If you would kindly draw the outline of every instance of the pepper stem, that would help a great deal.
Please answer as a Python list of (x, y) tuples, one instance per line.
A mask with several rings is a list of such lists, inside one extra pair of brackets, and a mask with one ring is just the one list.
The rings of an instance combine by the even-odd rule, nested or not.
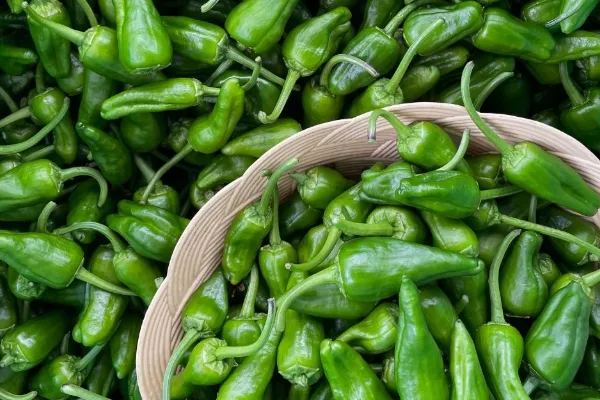
[(54, 145), (50, 145), (35, 151), (22, 158), (24, 162), (45, 158), (54, 152), (55, 148), (54, 149)]
[(97, 206), (102, 207), (105, 203), (107, 198), (108, 192), (108, 186), (106, 181), (102, 174), (98, 171), (92, 168), (88, 167), (74, 167), (64, 170), (60, 170), (60, 180), (64, 182), (64, 181), (80, 176), (88, 176), (94, 179), (98, 182), (100, 190)]
[(0, 400), (34, 400), (37, 396), (37, 392), (33, 391), (26, 394), (21, 395), (13, 394), (2, 388), (0, 388)]
[(2, 119), (0, 119), (0, 128), (6, 126), (15, 122), (23, 119), (28, 118), (31, 116), (31, 112), (28, 106), (23, 108), (13, 113)]
[(42, 210), (37, 220), (36, 227), (36, 232), (49, 233), (47, 229), (47, 223), (49, 218), (51, 214), (57, 206), (56, 202), (50, 201), (46, 205)]
[(81, 358), (75, 363), (74, 368), (79, 371), (83, 371), (93, 362), (103, 349), (105, 347), (106, 343), (105, 344), (94, 346), (86, 355)]
[(483, 201), (511, 196), (518, 193), (522, 192), (521, 188), (514, 186), (510, 185), (508, 186), (492, 189), (484, 190), (480, 191), (480, 195), (481, 201)]
[(255, 304), (258, 291), (259, 279), (258, 269), (256, 265), (257, 264), (253, 264), (250, 274), (250, 278), (248, 286), (244, 300), (239, 315), (240, 318), (248, 319), (254, 316), (255, 312)]
[(108, 398), (83, 388), (73, 385), (69, 384), (61, 386), (61, 392), (69, 396), (72, 396), (84, 400), (110, 400)]
[(270, 245), (273, 246), (281, 244), (282, 240), (281, 239), (279, 225), (279, 196), (277, 191), (273, 191), (273, 221), (271, 230), (269, 240)]
[(472, 72), (474, 67), (474, 64), (471, 60), (465, 67), (462, 74), (461, 83), (461, 93), (464, 105), (469, 115), (475, 124), (495, 147), (503, 154), (509, 151), (512, 147), (495, 132), (489, 126), (479, 115), (473, 105), (470, 93), (470, 81)]
[(428, 40), (435, 30), (445, 23), (444, 19), (439, 18), (421, 34), (417, 40), (410, 45), (393, 75), (386, 85), (386, 91), (389, 93), (395, 93), (409, 66), (412, 61), (417, 54), (418, 48), (424, 41)]
[(267, 115), (264, 111), (260, 111), (258, 115), (259, 120), (264, 124), (274, 123), (279, 117), (297, 81), (301, 76), (299, 71), (293, 69), (289, 69), (286, 79), (279, 97), (277, 102), (271, 114)]
[(414, 11), (424, 6), (432, 4), (445, 4), (439, 0), (417, 0), (407, 5), (400, 10), (388, 23), (384, 28), (384, 32), (390, 36), (398, 29), (409, 15)]
[(600, 248), (567, 232), (538, 224), (525, 221), (502, 214), (498, 214), (498, 220), (502, 223), (522, 229), (534, 231), (550, 237), (566, 241), (566, 242), (578, 245), (582, 247), (594, 255), (600, 258)]
[(505, 72), (498, 75), (493, 79), (484, 87), (479, 95), (475, 100), (474, 105), (477, 111), (479, 111), (485, 101), (489, 96), (496, 88), (510, 77), (514, 76), (514, 72)]
[(463, 133), (459, 147), (457, 151), (450, 161), (446, 164), (438, 169), (440, 171), (451, 171), (463, 160), (468, 148), (470, 139), (470, 131), (468, 128), (463, 131)]
[(537, 196), (533, 195), (532, 195), (530, 199), (529, 209), (528, 214), (528, 221), (532, 223), (536, 223), (536, 219), (537, 209), (538, 200)]
[(69, 332), (68, 332), (64, 335), (60, 345), (60, 354), (63, 355), (68, 353), (69, 346), (71, 334), (70, 330)]
[(568, 13), (563, 13), (558, 16), (555, 18), (545, 23), (545, 27), (549, 29), (559, 24), (565, 20), (571, 17), (575, 14), (578, 13), (583, 4), (587, 4), (584, 2), (579, 2), (579, 5), (573, 9)]
[(13, 113), (18, 111), (18, 107), (17, 105), (9, 94), (4, 88), (0, 87), (0, 97), (6, 104), (9, 108), (10, 112)]
[(78, 271), (74, 277), (78, 279), (91, 285), (108, 292), (125, 296), (137, 296), (137, 294), (129, 290), (116, 285), (106, 281), (93, 274), (86, 269), (82, 267)]
[(28, 17), (30, 17), (36, 22), (42, 25), (63, 38), (70, 41), (76, 45), (81, 46), (83, 42), (85, 37), (85, 33), (71, 28), (61, 24), (51, 21), (41, 16), (32, 8), (31, 8), (27, 2), (23, 2), (22, 5)]
[(219, 1), (220, 0), (209, 0), (201, 6), (201, 12), (204, 13), (205, 13), (211, 10)]
[(594, 271), (583, 276), (582, 279), (584, 283), (585, 284), (589, 287), (592, 287), (599, 283), (600, 283), (600, 269), (598, 269)]
[(278, 299), (278, 307), (275, 324), (274, 328), (276, 332), (283, 332), (285, 329), (285, 322), (286, 312), (289, 308), (295, 299), (304, 293), (316, 287), (326, 284), (335, 283), (336, 281), (336, 265), (324, 269), (297, 283)]
[(277, 190), (277, 184), (280, 177), (296, 166), (299, 159), (293, 158), (286, 161), (282, 164), (273, 172), (269, 178), (261, 198), (259, 207), (260, 209), (261, 215), (266, 215), (269, 209), (272, 196), (275, 190)]
[(0, 360), (0, 367), (4, 368), (13, 364), (15, 360), (14, 356), (8, 353), (5, 353)]
[(535, 391), (539, 386), (542, 382), (542, 380), (537, 377), (533, 375), (529, 375), (526, 379), (525, 384), (524, 382), (523, 388), (527, 395), (529, 395)]
[(511, 244), (520, 234), (522, 230), (514, 230), (507, 234), (496, 253), (490, 268), (489, 283), (491, 306), (491, 321), (494, 323), (506, 323), (502, 306), (502, 303), (499, 286), (499, 272), (501, 264), (506, 253)]
[(97, 26), (98, 22), (96, 17), (91, 7), (87, 1), (85, 0), (77, 0), (77, 2), (82, 9), (83, 9), (84, 13), (86, 16), (91, 27)]
[(216, 79), (222, 74), (228, 70), (230, 69), (234, 62), (233, 60), (229, 59), (225, 59), (205, 81), (205, 84), (209, 86), (213, 84)]
[(254, 69), (252, 70), (252, 74), (248, 81), (241, 88), (246, 92), (252, 89), (256, 84), (258, 80), (260, 72), (262, 68), (262, 58), (259, 56), (255, 58), (256, 65)]
[(368, 125), (368, 142), (376, 142), (376, 122), (379, 117), (383, 117), (393, 127), (399, 137), (402, 133), (402, 135), (411, 135), (411, 129), (404, 123), (394, 114), (389, 111), (382, 109), (377, 109), (372, 112), (369, 118)]
[[(233, 46), (228, 46), (226, 52), (226, 57), (250, 69), (254, 70), (256, 67), (256, 62), (247, 56), (242, 53)], [(262, 67), (260, 70), (260, 75), (266, 79), (280, 86), (284, 86), (285, 82), (282, 78), (276, 75), (267, 69)]]
[(154, 176), (156, 172), (154, 171), (146, 160), (137, 153), (134, 153), (133, 158), (134, 156), (134, 161), (139, 170), (146, 181), (147, 183), (151, 181), (152, 177)]
[(40, 61), (36, 67), (35, 76), (34, 74), (36, 92), (39, 94), (43, 93), (46, 89), (46, 87), (44, 79), (44, 69), (42, 64)]
[(394, 228), (391, 224), (383, 222), (371, 224), (354, 222), (346, 220), (341, 220), (335, 224), (335, 227), (345, 234), (355, 236), (369, 236), (390, 237), (394, 235)]
[(0, 146), (0, 155), (18, 153), (26, 150), (34, 146), (46, 137), (62, 120), (68, 111), (70, 103), (70, 99), (66, 97), (60, 110), (51, 121), (34, 135), (28, 139), (20, 143)]
[(217, 359), (221, 360), (229, 358), (250, 356), (260, 350), (266, 343), (274, 326), (276, 313), (275, 312), (275, 299), (271, 298), (268, 301), (268, 312), (266, 321), (259, 338), (252, 344), (244, 346), (226, 346), (217, 348), (214, 354)]
[(154, 175), (146, 187), (144, 191), (140, 200), (140, 204), (146, 204), (149, 197), (153, 191), (154, 187), (164, 174), (170, 170), (171, 168), (182, 160), (188, 155), (193, 152), (192, 146), (188, 143), (181, 151), (174, 156), (159, 169)]
[(467, 295), (462, 295), (455, 305), (454, 306), (455, 311), (457, 316), (461, 314), (468, 305), (469, 303), (469, 299)]
[(185, 353), (191, 346), (204, 336), (204, 333), (194, 329), (190, 329), (185, 332), (185, 335), (174, 350), (166, 366), (163, 377), (162, 396), (163, 399), (170, 399), (170, 394), (171, 382), (174, 373)]
[(319, 84), (321, 87), (326, 88), (328, 84), (330, 75), (332, 70), (334, 66), (340, 63), (345, 62), (359, 66), (366, 70), (368, 73), (374, 77), (378, 77), (379, 75), (376, 69), (366, 62), (354, 56), (349, 55), (345, 54), (337, 54), (330, 59), (325, 65), (322, 70), (320, 77)]
[(285, 264), (285, 268), (290, 269), (294, 271), (309, 271), (315, 268), (321, 264), (329, 255), (334, 248), (338, 240), (340, 239), (342, 232), (336, 225), (330, 228), (325, 242), (323, 246), (315, 256), (307, 262), (298, 264), (288, 263)]
[(92, 230), (101, 234), (108, 240), (116, 253), (124, 252), (125, 246), (115, 233), (109, 228), (107, 226), (97, 222), (87, 221), (85, 222), (78, 222), (66, 227), (59, 228), (54, 230), (52, 234), (59, 235), (68, 233), (74, 231), (87, 229)]
[(559, 64), (559, 71), (561, 82), (568, 96), (571, 103), (575, 106), (581, 105), (585, 103), (585, 98), (580, 92), (571, 78), (569, 73), (568, 66), (568, 62), (564, 61)]

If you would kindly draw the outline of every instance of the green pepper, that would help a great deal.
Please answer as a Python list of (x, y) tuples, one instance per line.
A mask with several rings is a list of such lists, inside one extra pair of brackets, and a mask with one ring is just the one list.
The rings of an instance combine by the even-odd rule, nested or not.
[(167, 67), (171, 62), (173, 48), (166, 29), (152, 1), (146, 0), (119, 0), (113, 1), (116, 19), (116, 33), (119, 46), (119, 59), (126, 71), (135, 74), (147, 74)]
[(560, 26), (556, 25), (552, 26), (545, 25), (559, 16), (562, 3), (562, 0), (532, 0), (524, 5), (521, 10), (521, 18), (528, 22), (533, 22), (539, 25), (544, 26), (551, 32), (554, 33), (560, 31)]
[(502, 265), (499, 282), (504, 310), (511, 315), (522, 317), (535, 317), (539, 314), (546, 303), (548, 296), (548, 286), (545, 281), (538, 265), (540, 264), (539, 253), (543, 239), (539, 233), (529, 231), (525, 231), (519, 237), (509, 252)]
[(281, 234), (284, 238), (288, 238), (295, 234), (304, 232), (320, 223), (322, 216), (322, 212), (309, 207), (302, 199), (300, 195), (296, 190), (281, 206), (279, 217)]
[(106, 349), (104, 349), (92, 367), (85, 381), (85, 389), (86, 389), (101, 396), (109, 396), (115, 380), (115, 373), (111, 361), (110, 352)]
[(96, 127), (87, 125), (80, 121), (76, 124), (76, 129), (79, 136), (86, 144), (89, 148), (91, 152), (92, 158), (95, 161), (102, 173), (111, 184), (116, 185), (122, 184), (129, 180), (133, 172), (133, 164), (130, 152), (121, 140), (112, 136)]
[(32, 66), (38, 62), (38, 54), (27, 44), (15, 39), (14, 33), (12, 36), (3, 35), (2, 39), (0, 39), (0, 55), (2, 58), (2, 62), (0, 62), (0, 70), (1, 70), (10, 75), (21, 75), (30, 70)]
[(78, 95), (83, 91), (84, 79), (85, 68), (75, 53), (71, 52), (70, 55), (70, 59), (71, 69), (69, 75), (63, 78), (57, 79), (57, 83), (60, 89), (70, 96)]
[(501, 164), (502, 157), (498, 154), (484, 154), (482, 155), (466, 157), (466, 160), (470, 167), (474, 177), (477, 181), (480, 187), (485, 190), (498, 188), (504, 184), (505, 180), (502, 173)]
[(452, 381), (452, 399), (460, 399), (469, 398), (485, 400), (489, 399), (489, 393), (485, 378), (480, 364), (474, 343), (463, 323), (458, 319), (453, 328), (450, 345), (450, 364), (449, 368)]
[(18, 317), (16, 300), (10, 290), (6, 278), (2, 277), (0, 279), (0, 336), (3, 336), (6, 332), (15, 327)]
[(451, 337), (455, 323), (458, 319), (458, 315), (469, 301), (466, 297), (462, 298), (455, 307), (446, 294), (434, 284), (429, 284), (419, 289), (420, 302), (423, 315), (427, 324), (428, 329), (441, 351), (447, 355), (449, 354), (451, 346)]
[[(101, 289), (92, 287), (88, 289), (85, 307), (80, 313), (72, 333), (73, 339), (87, 347), (105, 344), (115, 332), (120, 323), (129, 302), (128, 297), (107, 292)], [(90, 257), (88, 264), (89, 271), (95, 275), (115, 285), (122, 285), (116, 275), (113, 264), (114, 250), (109, 246), (99, 246)]]
[(231, 37), (246, 47), (251, 49), (257, 53), (261, 53), (267, 51), (281, 39), (287, 22), (291, 16), (299, 0), (250, 0), (239, 4), (230, 11), (225, 22), (225, 28)]
[(412, 65), (417, 66), (433, 66), (438, 68), (440, 76), (444, 76), (456, 70), (464, 67), (468, 60), (469, 56), (469, 49), (459, 45), (454, 45), (429, 55), (415, 58)]
[[(27, 371), (14, 372), (10, 367), (0, 368), (0, 387), (2, 391), (3, 398), (9, 398), (14, 400), (18, 399), (25, 400), (31, 400), (35, 398), (37, 394), (31, 393), (23, 396), (22, 393), (24, 393), (26, 387), (28, 374)], [(13, 395), (15, 397), (4, 397), (8, 394), (6, 392)]]
[[(168, 145), (174, 152), (179, 153), (187, 144), (187, 137), (190, 127), (194, 121), (194, 118), (185, 118), (185, 117), (177, 120), (170, 125), (169, 130), (169, 134), (167, 140)], [(204, 167), (210, 164), (215, 158), (211, 155), (197, 153), (193, 152), (184, 158), (184, 161), (189, 164), (196, 166)], [(141, 114), (133, 114), (125, 118), (132, 117)], [(162, 114), (147, 114), (150, 115), (164, 115)]]
[[(216, 24), (223, 25), (229, 12), (238, 4), (238, 0), (220, 0), (209, 9), (211, 10), (206, 10), (205, 3), (208, 3), (204, 0), (191, 0), (183, 4), (181, 12), (183, 15), (207, 21)], [(214, 1), (210, 2), (214, 4)]]
[(31, 281), (20, 274), (15, 269), (8, 267), (7, 279), (11, 293), (18, 299), (26, 301), (29, 301), (40, 298), (47, 289), (46, 285)]
[(378, 171), (368, 170), (362, 173), (361, 178), (361, 189), (359, 193), (360, 198), (368, 202), (378, 204), (390, 204), (394, 202), (395, 194), (396, 190), (404, 179), (415, 176), (414, 167), (406, 162), (396, 162), (391, 164), (385, 169)]
[(312, 19), (300, 25), (290, 32), (283, 43), (282, 48), (283, 55), (288, 71), (285, 83), (278, 101), (273, 111), (268, 115), (264, 112), (259, 113), (259, 120), (264, 123), (272, 123), (278, 119), (288, 99), (295, 84), (299, 78), (312, 75), (331, 58), (336, 51), (342, 38), (347, 32), (351, 26), (350, 19), (352, 15), (346, 7), (340, 7)]
[(0, 361), (0, 367), (10, 366), (15, 371), (30, 370), (45, 360), (48, 355), (53, 349), (59, 345), (63, 338), (70, 328), (70, 317), (62, 311), (54, 310), (20, 324), (3, 336), (0, 346), (4, 355)]
[(193, 293), (187, 302), (182, 312), (182, 325), (184, 332), (184, 336), (174, 350), (165, 369), (165, 375), (163, 381), (163, 388), (170, 388), (172, 375), (179, 364), (185, 352), (200, 339), (213, 336), (220, 330), (226, 319), (229, 307), (229, 300), (227, 282), (224, 276), (221, 267), (213, 272), (209, 278)]
[[(302, 238), (297, 247), (298, 257), (298, 261), (301, 263), (305, 263), (313, 258), (321, 252), (327, 241), (329, 234), (329, 229), (324, 224), (320, 224), (311, 228)], [(338, 239), (330, 253), (314, 270), (319, 270), (331, 265), (334, 260), (340, 245), (344, 242), (340, 239)]]
[(540, 390), (538, 395), (534, 398), (537, 400), (581, 400), (592, 399), (596, 398), (600, 396), (600, 392), (596, 389), (581, 385), (573, 384), (568, 389), (561, 391), (555, 391), (548, 389)]
[(45, 289), (41, 295), (36, 297), (36, 299), (43, 303), (71, 307), (79, 309), (83, 309), (85, 305), (85, 293), (87, 290), (87, 284), (82, 281), (75, 281), (67, 287), (63, 289), (51, 289), (49, 288)]
[(571, 60), (579, 60), (588, 57), (600, 54), (600, 33), (581, 30), (579, 30), (567, 35), (561, 35), (556, 37), (556, 45), (552, 53), (552, 55), (546, 62), (551, 64), (555, 64)]
[(255, 128), (231, 140), (221, 148), (221, 152), (226, 155), (233, 156), (248, 156), (258, 158), (270, 149), (288, 138), (294, 135), (302, 130), (301, 126), (293, 119), (280, 119), (273, 123)]
[(167, 123), (165, 117), (162, 113), (138, 113), (124, 116), (120, 121), (120, 135), (122, 140), (133, 153), (141, 153), (150, 152), (158, 148), (167, 136)]
[(525, 78), (519, 73), (514, 76), (507, 79), (498, 86), (488, 97), (483, 104), (483, 111), (488, 112), (511, 115), (524, 118), (529, 117), (530, 113), (532, 93), (531, 83), (529, 79)]
[(576, 1), (562, 2), (559, 15), (551, 21), (547, 22), (547, 26), (555, 26), (560, 24), (560, 29), (564, 34), (569, 34), (575, 31), (584, 25), (589, 16), (600, 2), (597, 0), (578, 0)]
[[(147, 201), (149, 204), (168, 211), (173, 214), (179, 214), (181, 208), (179, 195), (172, 187), (163, 184), (159, 181), (155, 186)], [(155, 174), (155, 172), (145, 160), (139, 154), (134, 154), (134, 160), (144, 179), (149, 183)], [(146, 188), (144, 185), (136, 191), (133, 196), (133, 202), (140, 202)]]
[(516, 145), (510, 145), (498, 136), (483, 120), (477, 113), (472, 104), (469, 91), (470, 76), (473, 69), (473, 63), (469, 62), (463, 71), (462, 88), (462, 93), (468, 113), (477, 126), (502, 154), (502, 164), (505, 177), (512, 184), (523, 189), (541, 199), (547, 200), (589, 216), (594, 215), (600, 206), (600, 195), (591, 189), (577, 172), (557, 157), (548, 153), (538, 146), (530, 142), (523, 142)]
[(393, 349), (397, 337), (398, 311), (398, 307), (396, 304), (384, 302), (377, 306), (373, 311), (362, 320), (349, 328), (339, 335), (335, 340), (344, 342), (350, 345), (353, 349), (362, 354), (381, 354)]
[(479, 254), (479, 244), (474, 231), (464, 222), (460, 220), (448, 218), (431, 212), (422, 211), (421, 216), (431, 232), (434, 246), (451, 251), (454, 251), (468, 256), (475, 257)]
[(582, 68), (583, 71), (586, 78), (590, 80), (600, 80), (600, 56), (596, 55), (577, 61), (578, 67)]
[(576, 378), (578, 381), (596, 388), (600, 387), (600, 353), (598, 347), (597, 338), (590, 336), (588, 339), (584, 356), (582, 363), (578, 370)]
[(499, 400), (518, 399), (528, 400), (529, 398), (521, 382), (519, 375), (519, 367), (522, 361), (524, 344), (522, 336), (517, 329), (506, 323), (503, 312), (498, 280), (500, 266), (505, 254), (513, 240), (519, 235), (520, 231), (516, 230), (510, 233), (505, 237), (495, 255), (490, 270), (490, 280), (489, 289), (491, 301), (491, 321), (481, 326), (477, 331), (474, 339), (475, 345), (488, 386), (495, 399)]
[(297, 190), (304, 203), (313, 208), (318, 210), (322, 210), (326, 209), (330, 202), (353, 185), (353, 182), (347, 179), (334, 169), (322, 166), (316, 166), (308, 170), (304, 173), (294, 173), (289, 175), (298, 183)]
[(271, 378), (275, 369), (277, 346), (282, 334), (271, 331), (271, 334), (266, 343), (258, 352), (247, 358), (230, 375), (220, 387), (216, 398), (221, 400), (230, 399), (247, 399), (252, 400), (269, 399)]
[(399, 88), (402, 91), (404, 102), (413, 102), (420, 98), (432, 89), (433, 89), (440, 79), (440, 70), (435, 66), (413, 66), (408, 69), (400, 83)]
[(119, 326), (109, 341), (110, 356), (116, 375), (119, 379), (124, 379), (132, 373), (135, 367), (135, 357), (139, 335), (142, 323), (142, 319), (139, 315), (132, 313), (128, 313)]
[(395, 354), (395, 374), (398, 393), (401, 398), (449, 399), (450, 395), (441, 353), (435, 342), (434, 338), (428, 329), (426, 319), (421, 307), (421, 303), (416, 285), (405, 275), (403, 277), (398, 297), (399, 301), (399, 313)]
[(84, 68), (84, 78), (82, 95), (79, 108), (78, 117), (78, 122), (81, 122), (102, 129), (106, 126), (106, 122), (101, 116), (101, 104), (107, 99), (115, 94), (117, 87), (117, 82), (93, 71), (88, 68)]
[(586, 89), (582, 95), (579, 90), (572, 81), (567, 68), (567, 62), (560, 63), (560, 74), (562, 83), (569, 98), (569, 103), (561, 107), (560, 120), (565, 129), (565, 132), (579, 140), (592, 150), (600, 150), (600, 142), (597, 138), (600, 127), (600, 119), (597, 112), (600, 108), (600, 87), (594, 87)]
[(80, 60), (85, 67), (99, 74), (118, 81), (134, 85), (138, 84), (142, 84), (150, 81), (162, 79), (162, 74), (158, 72), (152, 72), (145, 74), (133, 74), (125, 69), (119, 60), (119, 47), (117, 44), (117, 33), (113, 29), (99, 25), (93, 26), (85, 32), (78, 31), (46, 19), (40, 15), (30, 7), (26, 7), (25, 10), (28, 16), (33, 20), (59, 36), (65, 38), (78, 46)]
[(178, 240), (189, 221), (168, 211), (152, 205), (141, 205), (128, 200), (123, 200), (118, 203), (118, 213), (107, 216), (106, 221), (108, 226), (123, 236), (135, 251), (141, 255), (157, 261), (168, 262)]
[(388, 23), (389, 23), (392, 17), (399, 12), (402, 6), (402, 2), (395, 0), (367, 0), (364, 9), (362, 22), (358, 30), (361, 31), (364, 29), (371, 27), (376, 27), (383, 28)]
[(271, 199), (279, 178), (296, 165), (297, 159), (291, 159), (281, 165), (271, 176), (268, 181), (262, 196), (260, 202), (253, 203), (246, 207), (236, 216), (228, 230), (225, 239), (222, 264), (226, 278), (233, 284), (239, 283), (248, 273), (262, 245), (263, 240), (271, 230), (273, 219), (273, 212), (271, 206)]
[[(26, 96), (29, 91), (34, 84), (34, 78), (35, 76), (33, 71), (27, 71), (23, 74), (15, 76), (5, 73), (0, 73), (0, 86), (9, 92), (12, 96), (19, 97)], [(12, 17), (22, 18), (25, 23), (25, 15), (17, 16), (11, 13)]]
[[(30, 379), (29, 384), (30, 389), (34, 390), (41, 396), (49, 400), (59, 400), (68, 398), (70, 394), (80, 398), (86, 396), (77, 394), (82, 390), (77, 390), (84, 382), (91, 364), (99, 354), (104, 346), (96, 346), (89, 351), (84, 357), (79, 357), (67, 354), (60, 355), (44, 366)], [(75, 386), (75, 390), (71, 391)]]

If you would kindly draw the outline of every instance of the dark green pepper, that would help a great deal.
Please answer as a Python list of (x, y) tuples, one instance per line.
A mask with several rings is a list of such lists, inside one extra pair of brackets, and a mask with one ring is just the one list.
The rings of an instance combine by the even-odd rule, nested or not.
[[(459, 314), (461, 310), (456, 310), (455, 307), (443, 291), (434, 284), (430, 284), (423, 287), (419, 290), (420, 302), (423, 315), (427, 324), (428, 329), (441, 351), (448, 356), (451, 348), (451, 336)], [(459, 302), (456, 307), (461, 308), (468, 304), (468, 300), (463, 299)]]
[(137, 113), (121, 117), (119, 128), (120, 130), (120, 138), (133, 153), (141, 153), (150, 152), (158, 148), (167, 136), (167, 123), (165, 117), (162, 113)]
[(469, 56), (469, 50), (461, 45), (456, 45), (444, 49), (430, 55), (415, 58), (412, 65), (417, 66), (433, 66), (438, 68), (440, 76), (444, 76), (456, 70), (464, 67), (468, 60)]
[[(178, 153), (184, 149), (184, 147), (188, 144), (187, 137), (190, 127), (194, 121), (194, 118), (187, 118), (183, 117), (172, 123), (169, 127), (169, 134), (167, 140), (168, 145), (174, 152)], [(195, 166), (204, 167), (208, 165), (213, 161), (214, 157), (211, 155), (193, 152), (184, 158), (184, 162)], [(136, 116), (140, 114), (133, 114), (128, 117)], [(162, 114), (147, 114), (150, 115), (164, 115)]]
[(18, 321), (18, 317), (16, 300), (11, 292), (6, 278), (0, 276), (0, 336), (4, 335), (6, 332), (15, 327)]
[(40, 298), (47, 289), (45, 285), (31, 281), (20, 274), (15, 269), (8, 267), (7, 279), (11, 293), (18, 299), (25, 301), (31, 301)]
[(483, 111), (488, 112), (511, 115), (524, 118), (529, 117), (531, 108), (532, 90), (530, 79), (525, 78), (519, 73), (514, 76), (507, 79), (497, 86), (485, 100), (483, 104)]
[(83, 90), (85, 69), (82, 63), (80, 62), (78, 57), (75, 53), (71, 52), (70, 57), (71, 69), (70, 74), (63, 78), (57, 79), (57, 83), (60, 89), (70, 96), (79, 95)]
[(413, 66), (408, 69), (400, 83), (399, 88), (402, 91), (404, 102), (413, 102), (420, 98), (432, 89), (433, 89), (440, 79), (440, 70), (435, 66)]
[(364, 29), (371, 27), (375, 27), (384, 28), (387, 23), (389, 23), (392, 17), (399, 12), (402, 6), (402, 2), (397, 0), (367, 0), (364, 9), (362, 22), (358, 30), (361, 31)]
[(562, 3), (562, 0), (532, 0), (524, 5), (521, 10), (521, 17), (524, 21), (533, 22), (542, 26), (546, 26), (549, 31), (553, 33), (560, 31), (560, 27), (556, 25), (552, 26), (545, 25), (559, 16)]
[(310, 169), (303, 173), (294, 173), (289, 175), (298, 183), (297, 190), (304, 203), (313, 208), (318, 210), (322, 210), (326, 209), (330, 202), (352, 186), (353, 182), (347, 179), (334, 169), (322, 166), (318, 166)]
[(77, 280), (72, 283), (67, 287), (63, 289), (51, 289), (49, 288), (45, 289), (41, 295), (35, 298), (41, 302), (56, 305), (76, 308), (77, 309), (83, 309), (85, 305), (85, 293), (87, 289), (87, 285), (85, 282)]
[(322, 218), (322, 212), (309, 207), (302, 199), (300, 195), (296, 190), (282, 205), (281, 204), (279, 217), (281, 234), (284, 238), (288, 238), (297, 233), (302, 233), (320, 223)]
[(78, 121), (87, 124), (103, 129), (107, 122), (100, 116), (101, 105), (104, 101), (115, 94), (117, 87), (117, 82), (93, 71), (85, 67), (84, 73), (83, 90), (79, 108)]
[(139, 315), (132, 313), (128, 313), (119, 326), (109, 341), (110, 356), (117, 378), (124, 379), (132, 373), (135, 367), (135, 357), (139, 335), (142, 323), (142, 319)]
[(449, 368), (452, 381), (452, 399), (459, 399), (470, 398), (484, 400), (489, 399), (489, 393), (485, 378), (479, 361), (475, 346), (472, 339), (464, 325), (459, 319), (454, 325), (451, 337), (449, 358), (450, 362)]
[[(154, 187), (153, 191), (148, 198), (147, 203), (170, 212), (173, 214), (179, 214), (181, 209), (179, 195), (172, 187), (163, 184), (159, 181)], [(134, 160), (144, 179), (148, 182), (150, 182), (155, 174), (155, 172), (145, 160), (139, 154), (134, 154)], [(144, 186), (136, 191), (133, 196), (133, 201), (140, 202), (146, 187)]]
[(398, 313), (398, 305), (386, 302), (379, 305), (368, 315), (363, 320), (352, 326), (339, 335), (335, 340), (344, 342), (353, 347), (353, 349), (362, 354), (381, 354), (393, 349), (395, 344), (397, 335)]
[(248, 156), (258, 158), (270, 149), (288, 138), (294, 135), (302, 130), (301, 126), (293, 119), (280, 119), (271, 124), (260, 126), (245, 133), (231, 140), (221, 148), (221, 152), (226, 155), (233, 156)]
[(584, 356), (581, 366), (579, 368), (576, 378), (578, 381), (596, 388), (600, 387), (600, 351), (598, 347), (597, 338), (590, 336), (588, 339)]
[(10, 75), (21, 75), (32, 69), (32, 66), (38, 62), (38, 54), (26, 43), (21, 43), (20, 41), (16, 40), (14, 34), (11, 36), (4, 35), (0, 41), (0, 56), (2, 57), (2, 61), (0, 64), (0, 70), (1, 70)]
[(477, 181), (481, 189), (485, 190), (498, 188), (504, 184), (505, 180), (502, 172), (501, 165), (502, 157), (498, 154), (483, 154), (476, 156), (467, 156), (466, 160), (471, 170), (474, 177)]
[(101, 396), (109, 396), (115, 382), (115, 373), (111, 361), (110, 352), (106, 349), (104, 349), (92, 367), (86, 380), (84, 385), (86, 389)]

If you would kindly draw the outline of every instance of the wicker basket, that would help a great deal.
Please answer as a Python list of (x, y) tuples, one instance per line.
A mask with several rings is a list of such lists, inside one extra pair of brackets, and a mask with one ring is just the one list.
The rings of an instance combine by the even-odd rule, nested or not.
[[(357, 176), (363, 169), (376, 161), (391, 162), (399, 158), (396, 149), (396, 136), (390, 125), (383, 119), (378, 120), (377, 143), (368, 143), (366, 139), (368, 115), (363, 115), (351, 120), (340, 120), (310, 128), (292, 137), (269, 151), (251, 166), (243, 176), (219, 192), (196, 214), (178, 242), (170, 262), (169, 272), (147, 312), (139, 339), (136, 364), (139, 384), (142, 396), (146, 400), (160, 400), (163, 373), (172, 351), (183, 335), (180, 314), (190, 296), (209, 275), (219, 266), (225, 233), (236, 214), (246, 206), (260, 197), (266, 181), (260, 171), (275, 168), (285, 160), (295, 156), (300, 160), (296, 170), (304, 170), (316, 165), (331, 164), (347, 176)], [(547, 125), (535, 121), (504, 115), (482, 114), (485, 120), (504, 138), (510, 142), (530, 141), (536, 143), (561, 158), (575, 168), (595, 190), (600, 191), (600, 160), (578, 141)], [(475, 126), (463, 107), (436, 103), (413, 103), (389, 107), (390, 111), (407, 123), (417, 120), (429, 120), (442, 126), (458, 144), (464, 128), (470, 128), (472, 133), (469, 154), (478, 154), (496, 151)], [(279, 191), (282, 200), (289, 196), (294, 188), (291, 179), (285, 177), (280, 180)], [(600, 212), (592, 219), (600, 227)]]

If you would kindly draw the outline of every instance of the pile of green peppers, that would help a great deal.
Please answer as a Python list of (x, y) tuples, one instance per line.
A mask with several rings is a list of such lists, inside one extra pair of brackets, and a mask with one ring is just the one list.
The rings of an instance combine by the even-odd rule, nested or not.
[[(191, 217), (225, 186), (240, 177), (258, 158), (291, 136), (318, 124), (372, 112), (365, 141), (376, 140), (376, 128), (383, 118), (396, 130), (399, 161), (390, 165), (375, 164), (358, 176), (347, 177), (325, 164), (299, 172), (294, 158), (265, 175), (266, 187), (260, 199), (242, 210), (227, 231), (220, 268), (193, 294), (182, 313), (183, 338), (175, 349), (164, 373), (162, 400), (183, 399), (600, 399), (600, 229), (586, 218), (598, 213), (600, 197), (571, 167), (531, 142), (508, 144), (478, 115), (479, 110), (530, 118), (565, 132), (595, 152), (600, 152), (600, 0), (41, 0), (0, 0), (0, 400), (118, 399), (139, 400), (135, 356), (144, 314), (168, 272), (168, 262)], [(470, 135), (466, 130), (458, 147), (441, 127), (423, 120), (407, 125), (383, 109), (396, 104), (421, 101), (464, 105), (474, 122), (497, 149), (497, 154), (467, 155)], [(291, 197), (280, 200), (276, 185), (282, 176), (292, 177), (297, 187)]]

